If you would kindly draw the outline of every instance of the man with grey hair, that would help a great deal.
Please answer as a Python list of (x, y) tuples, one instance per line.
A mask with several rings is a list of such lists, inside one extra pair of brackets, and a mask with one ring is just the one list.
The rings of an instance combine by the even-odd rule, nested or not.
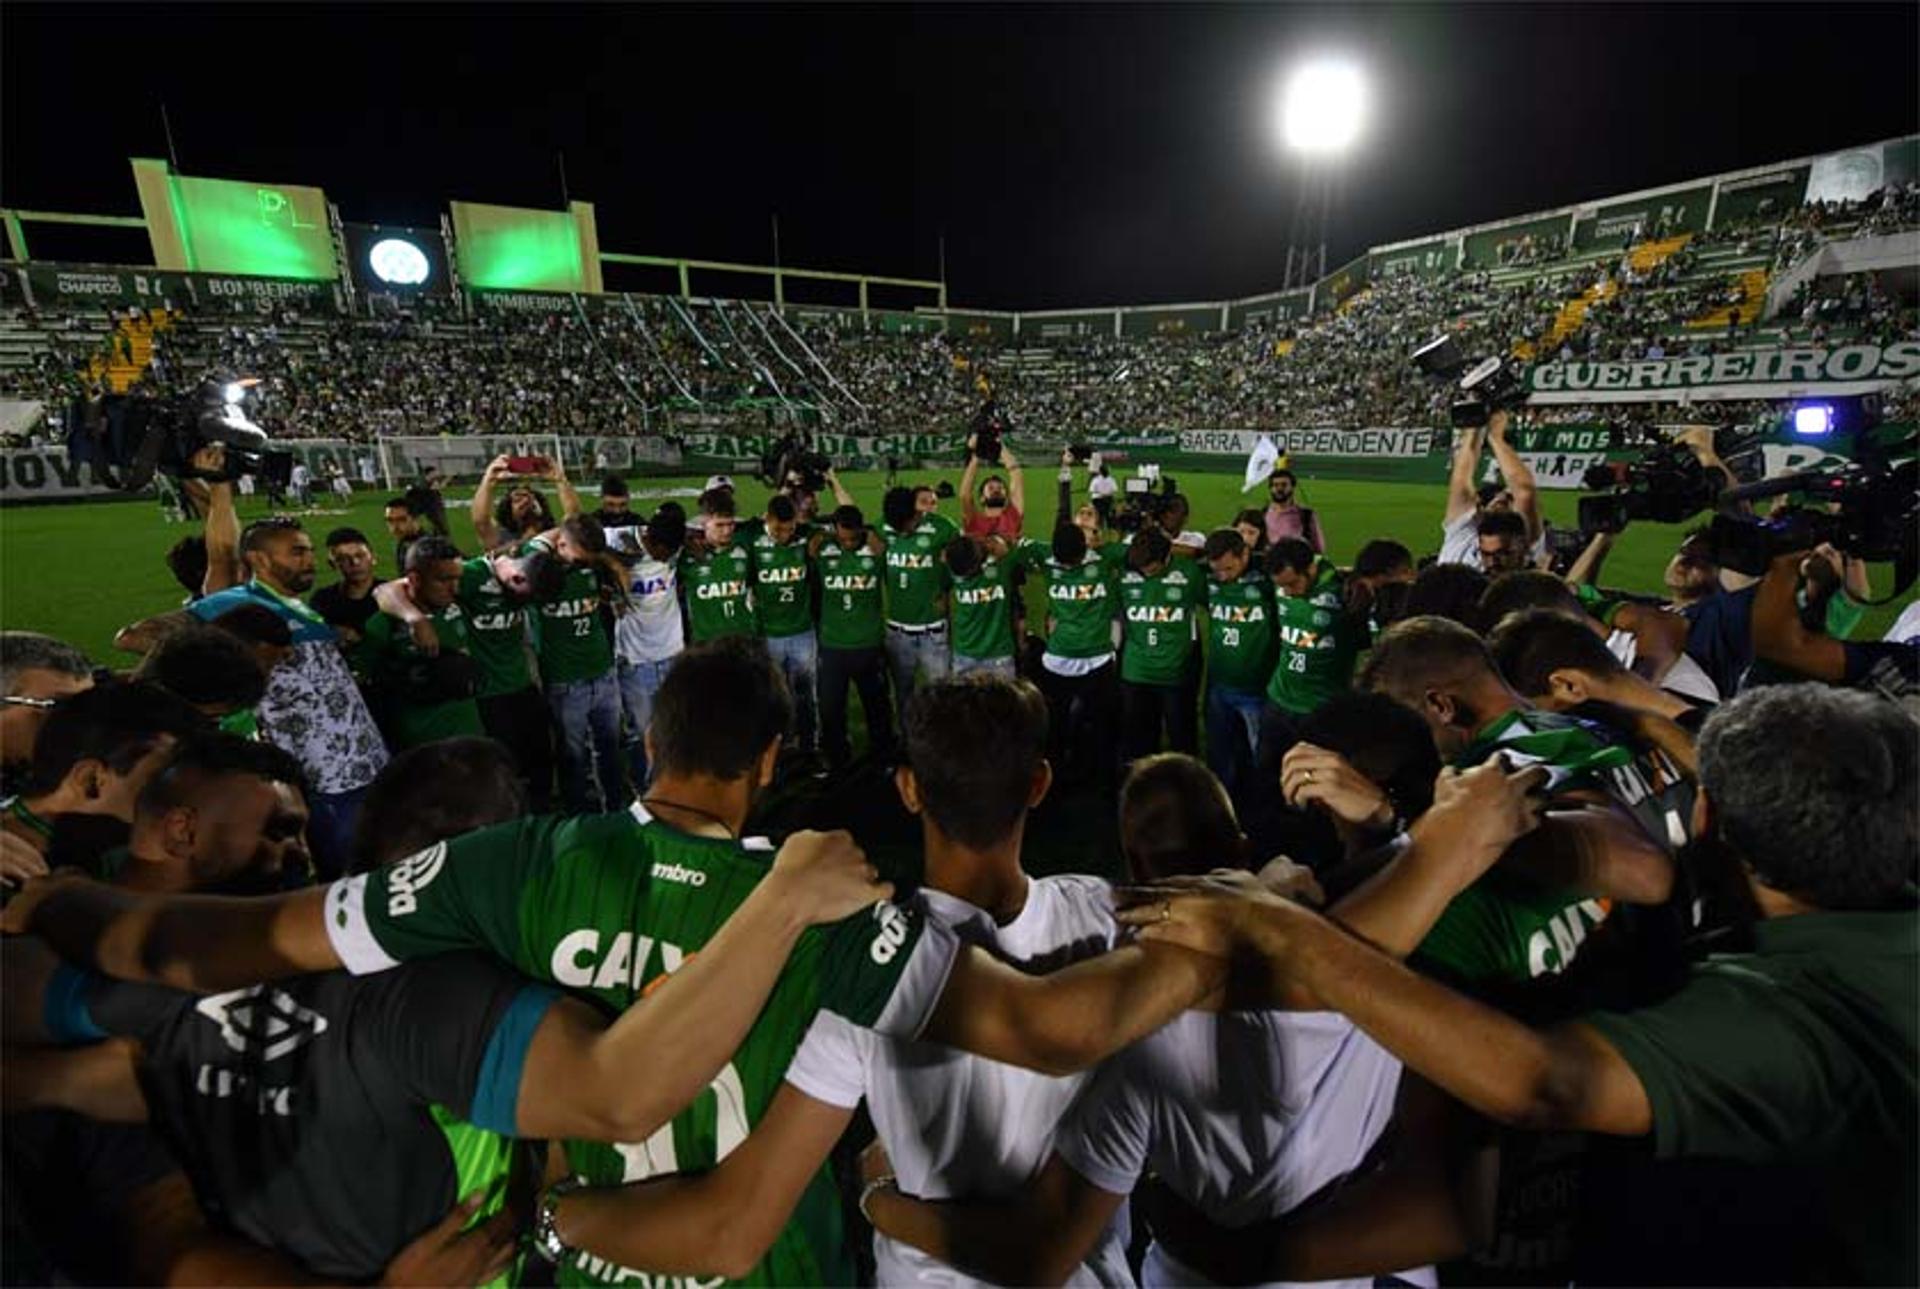
[(1659, 1268), (1666, 1281), (1920, 1283), (1919, 1085), (1920, 959), (1912, 878), (1920, 831), (1920, 730), (1895, 706), (1863, 693), (1799, 684), (1751, 690), (1719, 708), (1703, 727), (1693, 833), (1718, 844), (1743, 876), (1756, 914), (1748, 946), (1695, 961), (1679, 989), (1649, 1004), (1537, 1029), (1422, 977), (1305, 908), (1277, 898), (1212, 890), (1161, 897), (1128, 914), (1144, 937), (1217, 953), (1253, 953), (1354, 1022), (1409, 1067), (1489, 1118), (1521, 1128), (1584, 1131), (1642, 1140), (1664, 1175), (1685, 1187), (1684, 1223), (1695, 1266)]
[(19, 791), (20, 782), (31, 765), (34, 741), (56, 699), (90, 688), (93, 683), (91, 662), (78, 650), (50, 636), (30, 631), (0, 631), (0, 796), (10, 796)]

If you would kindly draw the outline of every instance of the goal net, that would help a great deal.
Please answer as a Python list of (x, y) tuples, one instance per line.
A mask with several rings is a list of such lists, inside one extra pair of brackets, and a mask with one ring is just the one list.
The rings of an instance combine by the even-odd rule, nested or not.
[(435, 468), (448, 482), (477, 483), (491, 460), (501, 454), (545, 457), (564, 461), (560, 436), (549, 435), (391, 436), (378, 440), (380, 465), (387, 490), (397, 492), (422, 481), (428, 468)]

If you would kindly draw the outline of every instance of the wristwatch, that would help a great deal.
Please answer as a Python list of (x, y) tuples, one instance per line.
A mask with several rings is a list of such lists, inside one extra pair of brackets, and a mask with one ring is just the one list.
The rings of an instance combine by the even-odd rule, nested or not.
[(583, 1187), (586, 1181), (579, 1177), (568, 1177), (548, 1188), (541, 1197), (530, 1239), (533, 1250), (550, 1263), (558, 1267), (574, 1251), (560, 1236), (557, 1226), (557, 1203), (563, 1196)]

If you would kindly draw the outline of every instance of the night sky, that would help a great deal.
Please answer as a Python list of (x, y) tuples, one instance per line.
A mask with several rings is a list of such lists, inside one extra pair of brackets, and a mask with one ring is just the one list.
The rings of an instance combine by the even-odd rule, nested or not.
[[(596, 202), (602, 250), (768, 262), (775, 211), (786, 264), (933, 278), (943, 230), (953, 303), (1009, 307), (1221, 299), (1279, 286), (1297, 175), (1274, 141), (1270, 104), (1282, 70), (1298, 55), (1337, 49), (1367, 66), (1376, 91), (1371, 129), (1346, 172), (1330, 229), (1330, 266), (1380, 242), (1920, 130), (1920, 5), (1163, 7), (591, 7), (448, 4), (431, 8), (36, 4), (0, 8), (0, 202), (35, 209), (137, 214), (128, 155), (166, 155), (158, 102), (166, 100), (184, 173), (323, 186), (348, 220), (433, 224), (449, 198), (558, 207), (560, 149), (572, 196)], [(66, 253), (55, 230), (29, 226), (36, 257)]]

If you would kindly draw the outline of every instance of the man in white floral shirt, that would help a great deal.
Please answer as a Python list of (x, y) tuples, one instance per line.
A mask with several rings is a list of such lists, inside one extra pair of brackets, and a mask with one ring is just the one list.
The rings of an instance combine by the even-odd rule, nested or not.
[(187, 610), (195, 617), (210, 622), (240, 604), (262, 604), (286, 621), (294, 642), (291, 656), (274, 668), (256, 712), (263, 738), (297, 757), (309, 777), (311, 817), (308, 828), (311, 853), (323, 876), (337, 876), (343, 871), (361, 801), (367, 788), (388, 759), (388, 751), (341, 654), (338, 634), (298, 597), (310, 590), (315, 578), (314, 543), (295, 518), (276, 515), (247, 525), (239, 549), (252, 577), (245, 584), (200, 599)]

